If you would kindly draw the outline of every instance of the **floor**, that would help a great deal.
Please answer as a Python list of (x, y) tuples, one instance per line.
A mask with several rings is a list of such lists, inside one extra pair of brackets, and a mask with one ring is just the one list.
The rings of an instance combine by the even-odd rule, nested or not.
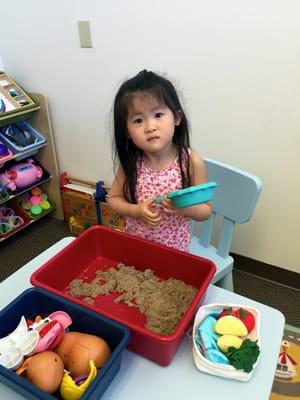
[[(71, 236), (71, 235), (66, 223), (54, 219), (50, 217), (44, 217), (44, 218), (0, 243), (0, 282), (57, 241), (66, 236)], [(286, 322), (292, 325), (300, 327), (300, 315), (299, 311), (300, 301), (300, 290), (280, 284), (239, 270), (239, 266), (235, 264), (233, 275), (235, 292), (252, 299), (280, 310), (285, 316)]]

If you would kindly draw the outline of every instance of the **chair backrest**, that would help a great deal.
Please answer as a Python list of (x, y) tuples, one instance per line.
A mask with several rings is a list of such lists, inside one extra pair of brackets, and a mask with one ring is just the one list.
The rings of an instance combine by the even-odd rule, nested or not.
[(204, 158), (208, 174), (208, 180), (219, 183), (214, 192), (213, 208), (213, 212), (210, 218), (201, 224), (201, 231), (199, 241), (202, 246), (209, 247), (211, 243), (215, 220), (215, 216), (220, 214), (223, 218), (223, 223), (220, 230), (219, 239), (217, 246), (217, 253), (221, 256), (226, 258), (229, 254), (235, 223), (243, 223), (248, 221), (251, 217), (254, 210), (262, 188), (262, 183), (259, 178), (247, 172), (221, 162), (205, 157)]

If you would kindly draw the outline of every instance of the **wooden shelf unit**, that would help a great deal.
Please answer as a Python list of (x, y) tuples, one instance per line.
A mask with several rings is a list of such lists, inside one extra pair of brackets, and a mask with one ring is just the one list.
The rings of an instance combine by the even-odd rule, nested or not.
[[(38, 93), (31, 93), (38, 101), (40, 105), (40, 108), (32, 113), (30, 117), (25, 120), (46, 138), (46, 143), (40, 147), (38, 153), (34, 155), (34, 156), (50, 174), (52, 176), (46, 181), (42, 181), (32, 186), (33, 187), (39, 186), (47, 193), (50, 200), (56, 205), (55, 209), (50, 211), (52, 216), (57, 219), (63, 220), (64, 218), (61, 199), (59, 174), (56, 155), (55, 146), (50, 117), (47, 102), (44, 96)], [(0, 242), (17, 233), (48, 213), (44, 213), (41, 217), (30, 220), (30, 222), (16, 230), (11, 232), (11, 234), (0, 237)], [(4, 204), (9, 200), (21, 194), (20, 192), (16, 195), (11, 195), (6, 201), (2, 202)], [(21, 154), (16, 155), (14, 155), (9, 159), (14, 159)], [(28, 191), (31, 188), (26, 188), (24, 192)], [(26, 154), (25, 150), (22, 154)]]

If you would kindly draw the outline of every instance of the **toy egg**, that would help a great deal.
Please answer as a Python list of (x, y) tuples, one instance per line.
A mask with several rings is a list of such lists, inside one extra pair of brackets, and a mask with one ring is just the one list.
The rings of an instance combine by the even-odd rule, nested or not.
[(49, 351), (45, 351), (37, 354), (33, 356), (27, 368), (26, 372), (26, 376), (29, 381), (40, 389), (48, 393), (54, 393), (58, 389), (63, 377), (64, 373), (64, 365), (59, 355), (53, 352)]
[(71, 374), (74, 378), (80, 375), (88, 375), (90, 371), (90, 361), (93, 360), (97, 369), (102, 367), (109, 357), (111, 353), (109, 346), (103, 339), (97, 336), (78, 332), (68, 332), (63, 338), (56, 350), (63, 361), (65, 367)]

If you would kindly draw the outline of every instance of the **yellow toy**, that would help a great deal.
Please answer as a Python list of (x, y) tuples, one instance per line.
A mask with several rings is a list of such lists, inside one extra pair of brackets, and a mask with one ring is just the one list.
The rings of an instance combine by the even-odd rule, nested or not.
[(92, 359), (89, 363), (90, 368), (90, 372), (88, 377), (87, 378), (81, 385), (77, 385), (70, 375), (69, 371), (64, 374), (61, 384), (60, 389), (60, 393), (64, 400), (78, 400), (84, 393), (95, 378), (97, 374), (97, 369)]

